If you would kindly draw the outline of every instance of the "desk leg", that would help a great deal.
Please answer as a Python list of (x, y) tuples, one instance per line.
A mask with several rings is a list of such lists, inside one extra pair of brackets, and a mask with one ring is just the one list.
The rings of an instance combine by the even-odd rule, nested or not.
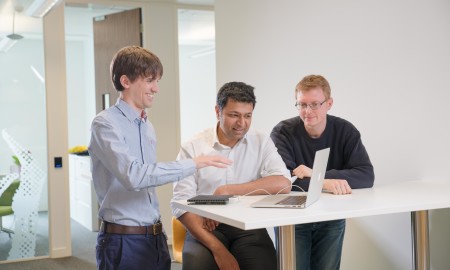
[(428, 217), (428, 210), (420, 211), (411, 212), (411, 225), (412, 237), (413, 259), (413, 266), (415, 270), (430, 270), (430, 263), (429, 240)]
[(278, 238), (278, 243), (277, 241), (278, 247), (278, 270), (294, 270), (296, 266), (295, 242), (295, 225), (288, 225), (279, 227)]

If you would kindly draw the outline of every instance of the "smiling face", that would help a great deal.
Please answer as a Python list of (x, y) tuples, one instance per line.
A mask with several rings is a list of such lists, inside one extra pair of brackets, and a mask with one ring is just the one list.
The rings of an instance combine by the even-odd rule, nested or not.
[(124, 101), (134, 108), (139, 112), (145, 109), (149, 108), (153, 105), (154, 95), (159, 92), (158, 79), (154, 79), (151, 77), (145, 77), (139, 76), (135, 81), (131, 82), (129, 78), (125, 75), (122, 75), (121, 79), (121, 83), (125, 89), (121, 93)]
[(115, 88), (120, 94), (120, 98), (122, 99), (139, 112), (147, 108), (151, 107), (153, 103), (154, 95), (159, 92), (158, 82), (163, 74), (163, 67), (158, 57), (147, 49), (137, 46), (129, 46), (121, 49), (116, 53), (111, 62), (110, 68), (111, 78), (113, 84)]
[(220, 143), (227, 146), (232, 147), (241, 139), (244, 137), (250, 127), (252, 119), (253, 109), (253, 104), (244, 102), (238, 102), (230, 98), (220, 112), (218, 105), (215, 109), (217, 118), (219, 122), (217, 131), (217, 135)]
[[(304, 121), (305, 128), (309, 135), (314, 138), (320, 137), (326, 126), (326, 119), (328, 110), (332, 108), (333, 100), (330, 96), (327, 100), (321, 87), (316, 87), (310, 89), (306, 91), (298, 91), (296, 94), (296, 100), (297, 104), (307, 105), (299, 109), (299, 114), (300, 118)], [(310, 104), (320, 104), (323, 103), (315, 109), (311, 109)]]

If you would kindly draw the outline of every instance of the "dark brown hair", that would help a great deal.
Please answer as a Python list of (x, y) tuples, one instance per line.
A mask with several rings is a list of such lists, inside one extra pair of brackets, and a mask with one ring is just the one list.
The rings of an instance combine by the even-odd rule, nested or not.
[(137, 46), (129, 46), (121, 49), (116, 53), (111, 62), (110, 69), (112, 83), (117, 91), (125, 90), (120, 81), (120, 77), (125, 74), (131, 82), (133, 82), (140, 77), (150, 77), (153, 79), (160, 79), (163, 74), (163, 67), (158, 57), (147, 49)]

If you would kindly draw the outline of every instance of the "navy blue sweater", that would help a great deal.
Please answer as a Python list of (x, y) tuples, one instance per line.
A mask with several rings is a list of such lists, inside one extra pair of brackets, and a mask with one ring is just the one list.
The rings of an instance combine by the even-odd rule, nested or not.
[[(372, 187), (374, 182), (374, 170), (367, 152), (361, 140), (361, 136), (359, 132), (350, 122), (338, 117), (327, 115), (327, 122), (326, 127), (322, 135), (318, 138), (311, 138), (306, 132), (303, 121), (298, 116), (282, 121), (274, 127), (271, 133), (271, 137), (275, 144), (288, 169), (292, 172), (297, 167), (302, 164), (312, 169), (315, 153), (315, 151), (330, 147), (330, 152), (325, 179), (346, 179), (352, 189), (365, 188)], [(302, 187), (302, 189), (307, 190), (309, 185), (309, 178), (305, 178), (301, 180), (297, 179), (293, 184)], [(293, 186), (293, 190), (300, 190)]]

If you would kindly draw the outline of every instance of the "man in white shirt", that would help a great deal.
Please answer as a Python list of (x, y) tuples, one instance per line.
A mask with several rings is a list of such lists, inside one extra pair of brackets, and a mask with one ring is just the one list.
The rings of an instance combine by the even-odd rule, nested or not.
[[(191, 159), (199, 155), (220, 155), (233, 160), (233, 165), (225, 169), (219, 169), (211, 167), (197, 170), (193, 175), (185, 178), (174, 185), (174, 200), (188, 199), (196, 195), (214, 194), (219, 195), (232, 195), (289, 193), (291, 189), (290, 175), (272, 140), (267, 136), (250, 128), (253, 112), (256, 102), (252, 86), (239, 82), (230, 82), (221, 87), (218, 93), (215, 110), (218, 121), (215, 127), (202, 131), (182, 146), (177, 160)], [(173, 214), (181, 221), (188, 231), (183, 250), (183, 270), (198, 269), (277, 269), (275, 249), (266, 229), (250, 230), (245, 231), (175, 208), (172, 203)]]

